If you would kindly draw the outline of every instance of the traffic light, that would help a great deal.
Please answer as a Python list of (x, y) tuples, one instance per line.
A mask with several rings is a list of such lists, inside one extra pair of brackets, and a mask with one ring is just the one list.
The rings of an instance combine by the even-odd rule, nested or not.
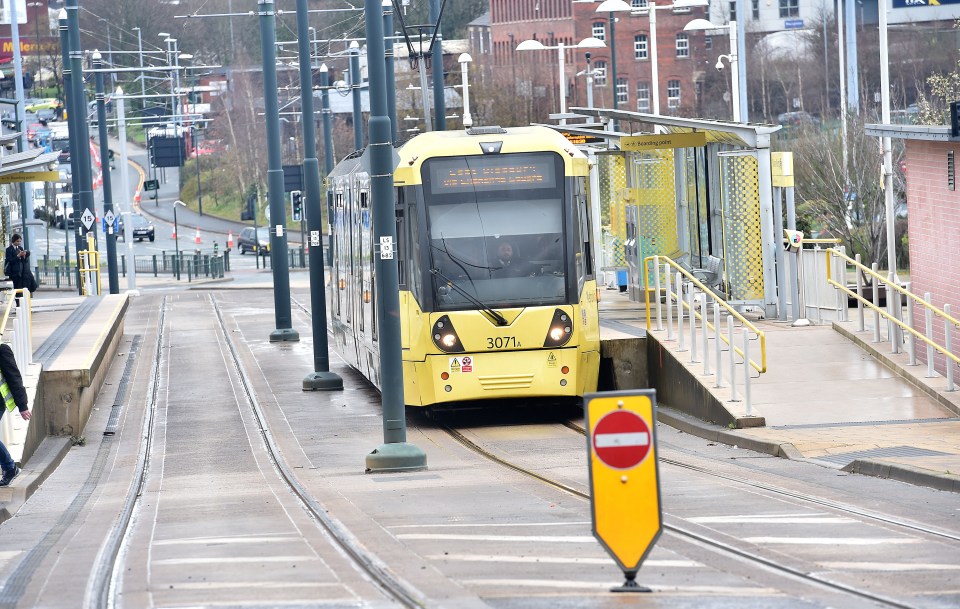
[(291, 197), (292, 219), (295, 222), (301, 222), (303, 217), (302, 191), (296, 191), (291, 191)]
[(248, 197), (247, 202), (246, 210), (241, 212), (241, 221), (249, 221), (254, 220), (255, 216), (256, 195), (252, 195)]

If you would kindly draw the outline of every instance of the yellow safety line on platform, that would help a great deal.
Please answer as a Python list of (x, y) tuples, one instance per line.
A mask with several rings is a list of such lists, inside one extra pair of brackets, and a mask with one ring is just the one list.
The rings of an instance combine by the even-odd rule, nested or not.
[[(107, 332), (110, 328), (110, 324), (105, 324), (97, 338), (92, 344), (87, 356), (87, 364), (86, 368), (88, 369), (92, 368), (95, 357), (95, 351)], [(111, 320), (116, 314), (125, 301), (125, 299), (121, 298), (115, 307), (111, 315)]]
[(826, 268), (828, 283), (880, 314), (885, 319), (900, 327), (958, 364), (960, 364), (960, 356), (948, 351), (945, 346), (938, 344), (899, 319), (877, 306), (867, 299), (834, 280), (832, 275), (831, 254), (843, 259), (858, 270), (872, 277), (901, 294), (907, 296), (927, 310), (931, 311), (956, 327), (960, 327), (960, 321), (918, 296), (896, 284), (891, 282), (886, 278), (834, 248), (828, 248), (828, 252)]
[[(714, 292), (671, 258), (667, 256), (653, 255), (645, 258), (643, 267), (646, 314), (646, 325), (648, 332), (651, 328), (651, 318), (650, 293), (652, 289), (649, 285), (649, 262), (654, 261), (658, 263), (661, 259), (681, 273), (690, 281), (706, 293), (710, 294), (721, 307), (757, 335), (760, 344), (761, 360), (759, 364), (750, 358), (750, 366), (760, 373), (767, 372), (767, 357), (765, 333), (754, 325)], [(695, 315), (712, 330), (716, 333), (716, 327), (707, 320), (705, 316), (698, 313), (678, 296), (677, 301), (684, 307), (690, 311), (690, 315)], [(731, 344), (725, 333), (719, 332), (720, 338), (724, 342), (742, 358), (744, 354), (741, 348)], [(677, 295), (671, 291), (671, 296)]]

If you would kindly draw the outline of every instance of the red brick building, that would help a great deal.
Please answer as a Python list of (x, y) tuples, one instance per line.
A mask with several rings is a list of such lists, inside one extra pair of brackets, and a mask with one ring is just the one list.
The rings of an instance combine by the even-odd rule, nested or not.
[[(555, 46), (559, 43), (572, 47), (585, 38), (594, 37), (606, 42), (607, 48), (586, 50), (572, 48), (566, 51), (565, 61), (569, 105), (586, 105), (586, 80), (582, 74), (586, 67), (586, 52), (590, 53), (595, 74), (594, 87), (594, 104), (599, 107), (614, 107), (614, 82), (617, 82), (617, 107), (626, 110), (652, 112), (655, 87), (651, 75), (651, 40), (649, 12), (640, 10), (647, 8), (647, 0), (629, 0), (637, 13), (615, 13), (616, 58), (617, 68), (616, 80), (611, 73), (613, 61), (610, 37), (610, 15), (595, 12), (600, 3), (574, 3), (569, 0), (491, 0), (490, 23), (494, 64), (502, 70), (509, 69), (519, 95), (550, 98), (552, 111), (557, 109), (558, 51), (515, 51), (518, 43), (532, 38), (548, 46)], [(657, 9), (657, 62), (661, 114), (703, 116), (703, 80), (717, 77), (710, 73), (718, 55), (729, 51), (727, 36), (709, 37), (700, 32), (683, 32), (684, 25), (693, 19), (707, 17), (707, 8), (683, 9)]]
[[(960, 187), (957, 180), (957, 162), (960, 157), (960, 137), (950, 135), (950, 127), (942, 126), (869, 125), (868, 135), (897, 137), (905, 141), (905, 164), (911, 292), (920, 295), (930, 292), (933, 305), (942, 309), (944, 304), (951, 304), (953, 317), (960, 315), (960, 251)], [(944, 329), (942, 320), (937, 319), (934, 324), (934, 340), (939, 344), (944, 344)], [(914, 315), (914, 327), (924, 328), (923, 311), (917, 306)], [(943, 358), (937, 358), (939, 372), (943, 373)], [(918, 357), (925, 360), (924, 349), (918, 346)]]

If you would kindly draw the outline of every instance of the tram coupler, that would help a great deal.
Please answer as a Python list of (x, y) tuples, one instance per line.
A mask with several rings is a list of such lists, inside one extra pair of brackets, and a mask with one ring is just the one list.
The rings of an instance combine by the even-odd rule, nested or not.
[(652, 592), (652, 589), (648, 587), (639, 585), (636, 581), (636, 571), (624, 571), (625, 581), (621, 586), (613, 587), (609, 590), (614, 593), (648, 593)]

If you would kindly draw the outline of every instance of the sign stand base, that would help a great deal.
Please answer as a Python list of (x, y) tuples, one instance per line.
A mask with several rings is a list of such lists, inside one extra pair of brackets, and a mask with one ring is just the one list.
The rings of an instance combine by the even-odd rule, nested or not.
[(636, 573), (625, 572), (625, 582), (620, 586), (611, 588), (609, 592), (618, 593), (651, 593), (652, 589), (638, 584), (635, 579)]

